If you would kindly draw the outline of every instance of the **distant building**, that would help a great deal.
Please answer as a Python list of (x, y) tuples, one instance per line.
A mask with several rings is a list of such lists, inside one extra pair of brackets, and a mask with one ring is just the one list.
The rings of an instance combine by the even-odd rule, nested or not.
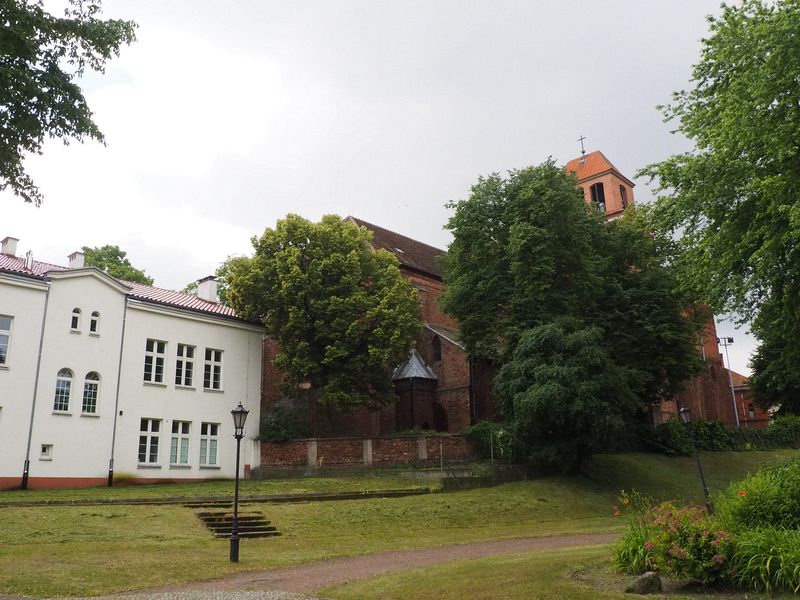
[(0, 489), (21, 486), (56, 487), (106, 484), (111, 474), (147, 481), (202, 479), (234, 476), (235, 443), (230, 412), (240, 402), (250, 410), (243, 449), (243, 464), (257, 466), (259, 458), (257, 445), (263, 327), (243, 320), (216, 300), (216, 283), (211, 277), (200, 282), (197, 296), (116, 280), (96, 268), (84, 266), (82, 252), (71, 254), (68, 268), (33, 260), (30, 253), (17, 257), (17, 239), (6, 237), (0, 249), (0, 441)]

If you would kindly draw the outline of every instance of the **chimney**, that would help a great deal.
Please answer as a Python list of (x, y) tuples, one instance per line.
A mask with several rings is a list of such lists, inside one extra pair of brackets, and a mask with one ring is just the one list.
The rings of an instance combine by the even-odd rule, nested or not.
[(16, 256), (17, 247), (18, 239), (13, 237), (8, 236), (2, 240), (0, 248), (0, 253), (5, 254), (12, 256)]
[(68, 268), (73, 269), (77, 269), (85, 267), (85, 257), (84, 252), (76, 251), (68, 256), (69, 263), (68, 264)]
[(217, 282), (215, 276), (211, 275), (202, 279), (198, 280), (197, 297), (208, 302), (218, 303), (219, 301), (217, 293)]

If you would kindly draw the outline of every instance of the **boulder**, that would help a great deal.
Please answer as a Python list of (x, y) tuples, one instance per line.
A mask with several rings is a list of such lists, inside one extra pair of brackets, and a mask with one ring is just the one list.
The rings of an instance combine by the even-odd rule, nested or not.
[(632, 583), (625, 591), (626, 593), (630, 593), (643, 595), (656, 593), (660, 593), (662, 590), (662, 582), (657, 572), (649, 571), (636, 578)]

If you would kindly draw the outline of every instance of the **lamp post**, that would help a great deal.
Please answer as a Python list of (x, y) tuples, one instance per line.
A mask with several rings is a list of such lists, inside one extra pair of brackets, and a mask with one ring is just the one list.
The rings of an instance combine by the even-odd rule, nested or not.
[(693, 434), (692, 426), (690, 422), (690, 409), (684, 407), (680, 407), (678, 412), (682, 421), (685, 425), (688, 432), (703, 489), (706, 509), (709, 515), (713, 515), (714, 512), (706, 482), (697, 450)]
[(729, 378), (729, 384), (731, 392), (733, 404), (733, 409), (737, 428), (740, 427), (740, 422), (737, 409), (734, 388), (732, 377), (732, 370), (728, 350), (728, 346), (733, 344), (734, 340), (732, 337), (727, 337), (719, 338), (718, 336), (717, 341), (718, 345), (722, 345), (725, 349), (727, 367)]
[(230, 412), (234, 422), (236, 445), (236, 459), (235, 482), (234, 507), (233, 512), (230, 542), (230, 562), (239, 562), (238, 509), (239, 481), (240, 449), (240, 445), (241, 441), (244, 436), (244, 426), (249, 411), (243, 407), (241, 401), (236, 408)]

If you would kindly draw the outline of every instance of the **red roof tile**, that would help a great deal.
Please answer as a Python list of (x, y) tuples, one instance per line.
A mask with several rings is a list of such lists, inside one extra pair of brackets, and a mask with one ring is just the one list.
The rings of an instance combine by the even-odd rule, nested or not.
[[(116, 280), (131, 289), (129, 296), (140, 300), (233, 318), (238, 318), (234, 310), (228, 306), (204, 300), (192, 294), (187, 294), (122, 280)], [(30, 268), (25, 268), (25, 258), (0, 253), (0, 271), (15, 273), (29, 277), (44, 278), (48, 271), (65, 271), (66, 267), (34, 260)]]
[(574, 172), (579, 182), (607, 172), (612, 171), (631, 185), (634, 185), (617, 170), (615, 166), (607, 159), (601, 151), (595, 151), (572, 160), (567, 163), (563, 169)]
[(749, 386), (749, 378), (745, 376), (734, 371), (731, 371), (731, 376), (735, 387), (745, 387)]
[(439, 278), (443, 277), (443, 269), (439, 259), (444, 255), (445, 251), (367, 222), (353, 217), (348, 217), (353, 222), (370, 230), (373, 234), (373, 245), (393, 253), (398, 259), (402, 266)]

